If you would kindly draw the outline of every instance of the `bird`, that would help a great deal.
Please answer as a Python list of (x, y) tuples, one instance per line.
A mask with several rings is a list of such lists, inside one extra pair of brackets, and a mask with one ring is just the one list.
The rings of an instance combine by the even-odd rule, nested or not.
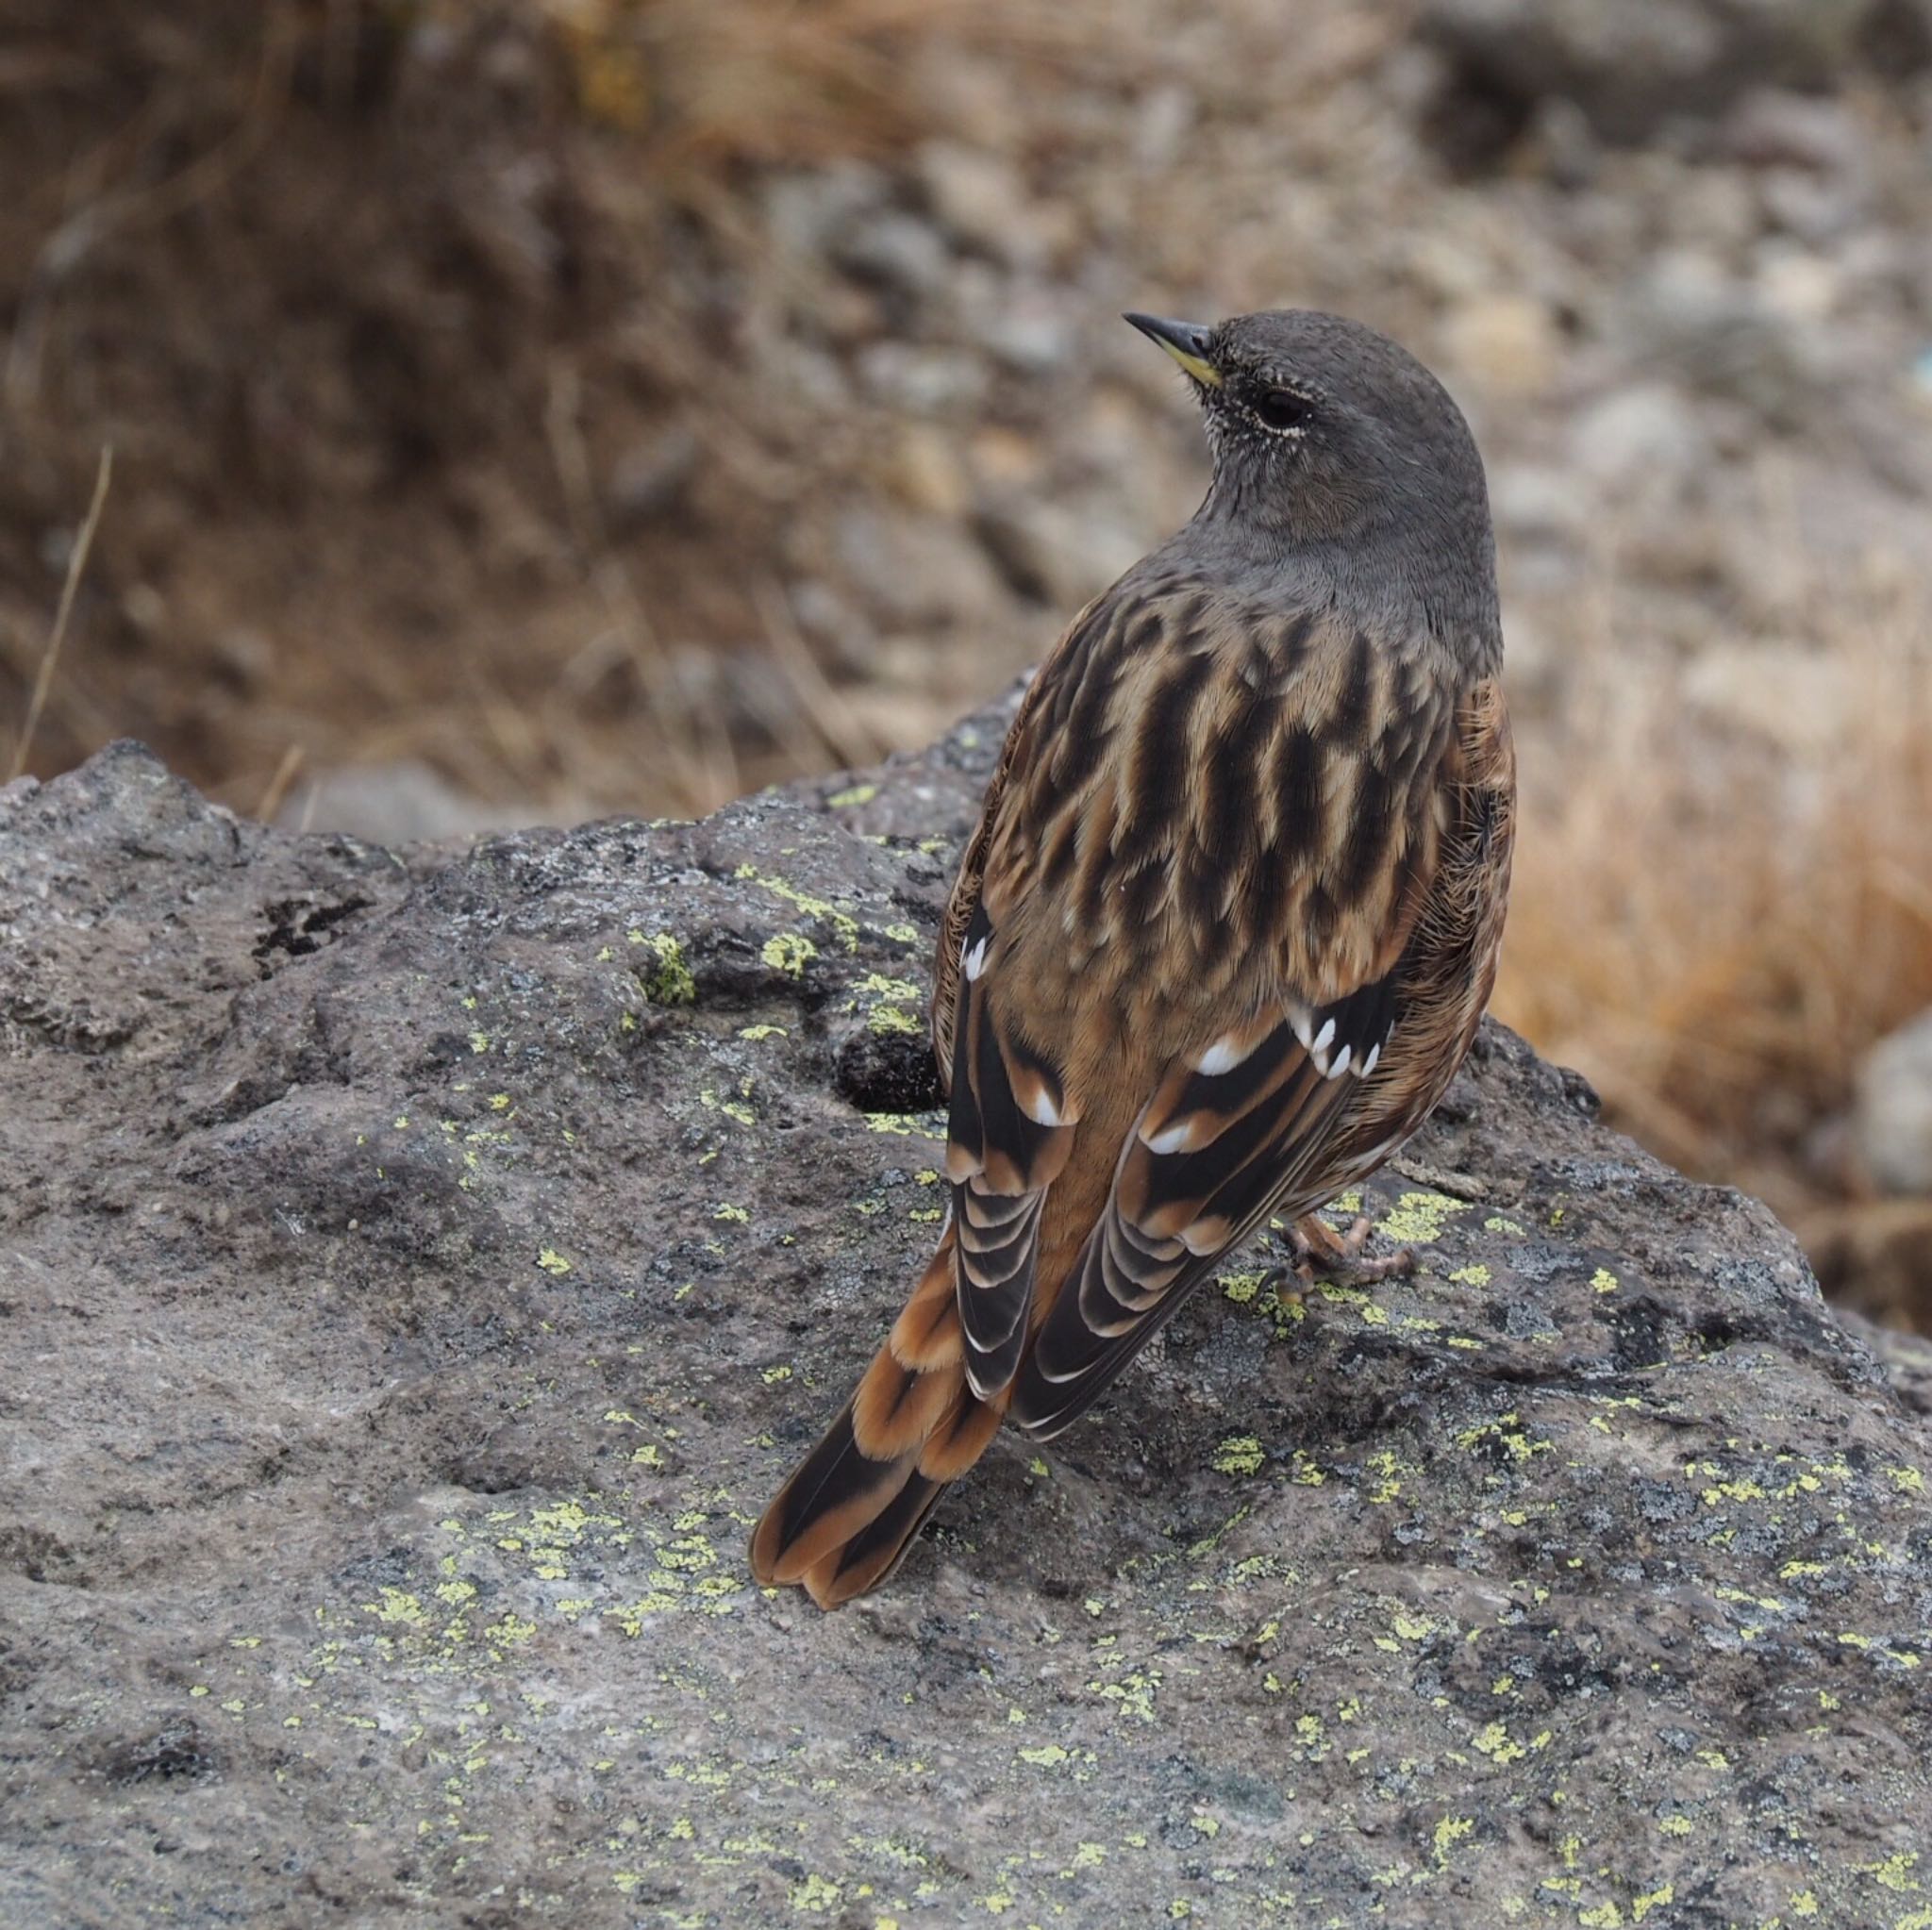
[(750, 1541), (750, 1572), (764, 1586), (798, 1585), (830, 1609), (889, 1578), (946, 1489), (972, 1468), (1004, 1423), (1042, 1442), (1076, 1421), (1196, 1289), (1271, 1217), (1291, 1223), (1301, 1268), (1358, 1280), (1406, 1269), (1413, 1256), (1366, 1259), (1367, 1221), (1337, 1235), (1317, 1210), (1375, 1172), (1428, 1116), (1469, 1051), (1496, 975), (1517, 814), (1492, 533), (1482, 461), (1464, 416), (1436, 377), (1400, 345), (1360, 323), (1311, 309), (1271, 309), (1208, 324), (1125, 315), (1184, 371), (1204, 417), (1212, 477), (1194, 517), (1078, 613), (1032, 679), (1014, 717), (946, 907), (936, 963), (931, 1031), (949, 1107), (944, 1170), (951, 1207), (935, 1252), (845, 1406), (766, 1506)]

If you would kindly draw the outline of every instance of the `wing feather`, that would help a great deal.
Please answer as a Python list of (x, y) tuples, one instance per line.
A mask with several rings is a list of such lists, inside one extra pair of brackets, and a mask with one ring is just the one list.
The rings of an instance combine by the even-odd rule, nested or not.
[(1073, 1153), (1077, 1115), (1057, 1070), (998, 1010), (998, 991), (1004, 978), (1001, 936), (984, 900), (974, 906), (961, 937), (953, 1031), (954, 1061), (946, 1169), (953, 1185), (955, 1289), (963, 1335), (966, 1376), (974, 1395), (990, 1400), (1009, 1383), (1026, 1345), (1038, 1268), (1040, 1224), (1046, 1193)]
[(1041, 1329), (1015, 1385), (1012, 1417), (1027, 1432), (1048, 1439), (1079, 1417), (1224, 1256), (1301, 1183), (1322, 1156), (1331, 1129), (1386, 1045), (1394, 1007), (1379, 983), (1313, 1012), (1296, 1007), (1227, 1035), (1170, 1069), (1127, 1138), (1103, 1213)]

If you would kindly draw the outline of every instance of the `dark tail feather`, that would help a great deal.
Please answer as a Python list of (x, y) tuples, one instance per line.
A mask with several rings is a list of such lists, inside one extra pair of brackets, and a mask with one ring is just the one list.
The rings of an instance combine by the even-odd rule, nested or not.
[(749, 1558), (755, 1578), (766, 1586), (802, 1584), (813, 1567), (867, 1526), (891, 1501), (914, 1472), (915, 1453), (880, 1462), (860, 1453), (853, 1430), (853, 1406), (849, 1402), (821, 1440), (768, 1505), (754, 1533)]
[(769, 1504), (753, 1534), (749, 1563), (760, 1585), (803, 1585), (822, 1607), (832, 1607), (888, 1579), (951, 1480), (967, 1472), (996, 1430), (1007, 1399), (982, 1403), (965, 1385), (963, 1340), (954, 1302), (950, 1232), (888, 1341), (830, 1428)]
[(896, 1570), (949, 1484), (934, 1481), (914, 1472), (885, 1507), (872, 1522), (812, 1567), (802, 1580), (820, 1607), (830, 1608), (878, 1587)]

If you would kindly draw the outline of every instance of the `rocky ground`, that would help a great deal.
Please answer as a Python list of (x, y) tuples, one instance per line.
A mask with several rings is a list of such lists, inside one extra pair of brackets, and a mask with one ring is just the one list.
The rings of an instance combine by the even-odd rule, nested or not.
[(1005, 718), (996, 707), (917, 758), (685, 821), (512, 834), (457, 856), (272, 831), (214, 808), (134, 745), (0, 793), (0, 1328), (11, 1366), (0, 1394), (0, 1917), (10, 1924), (720, 1925), (799, 1919), (859, 1926), (1184, 1921), (1219, 1924), (1924, 1925), (1932, 1833), (1932, 1508), (1925, 1351), (1894, 1335), (1882, 1363), (1828, 1309), (1790, 1235), (1747, 1197), (1685, 1180), (1595, 1123), (1590, 1088), (1491, 1027), (1432, 1126), (1364, 1202), (1423, 1261), (1413, 1280), (1282, 1300), (1251, 1256), (1171, 1328), (1092, 1419), (1044, 1454), (998, 1445), (884, 1595), (833, 1618), (749, 1584), (741, 1546), (755, 1508), (869, 1351), (941, 1216), (923, 1004), (941, 896)]

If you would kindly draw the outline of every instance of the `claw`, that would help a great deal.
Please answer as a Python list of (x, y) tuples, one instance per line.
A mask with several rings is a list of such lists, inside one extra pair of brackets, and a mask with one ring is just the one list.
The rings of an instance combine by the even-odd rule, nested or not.
[(1414, 1273), (1416, 1256), (1412, 1249), (1405, 1246), (1390, 1256), (1371, 1260), (1361, 1257), (1373, 1223), (1365, 1216), (1357, 1217), (1346, 1235), (1337, 1235), (1320, 1216), (1311, 1213), (1296, 1221), (1290, 1235), (1296, 1255), (1292, 1270), (1309, 1286), (1319, 1275), (1341, 1285), (1363, 1286)]

